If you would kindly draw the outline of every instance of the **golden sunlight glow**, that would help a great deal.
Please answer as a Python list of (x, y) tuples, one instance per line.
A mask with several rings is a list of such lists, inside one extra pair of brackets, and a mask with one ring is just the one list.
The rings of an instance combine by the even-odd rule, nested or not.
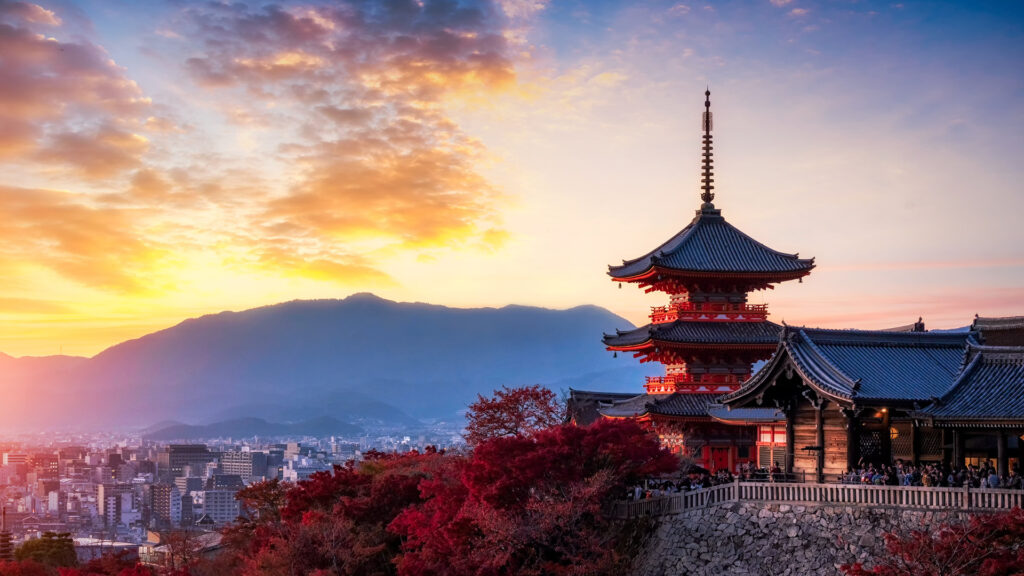
[[(734, 225), (770, 247), (817, 257), (818, 268), (802, 283), (751, 296), (769, 305), (773, 322), (882, 329), (924, 316), (929, 328), (964, 327), (974, 315), (1024, 314), (1024, 243), (1017, 220), (1023, 212), (1019, 92), (1005, 74), (1020, 43), (977, 44), (999, 67), (952, 66), (957, 52), (913, 53), (857, 20), (848, 36), (832, 23), (856, 17), (823, 7), (797, 14), (770, 4), (707, 9), (628, 3), (549, 11), (545, 0), (499, 0), (500, 9), (468, 11), (456, 4), (390, 3), (320, 7), (217, 3), (165, 3), (142, 10), (101, 11), (0, 2), (4, 46), (0, 79), (0, 353), (91, 355), (112, 344), (205, 313), (249, 308), (299, 298), (332, 298), (369, 290), (387, 298), (461, 306), (603, 306), (640, 325), (662, 297), (618, 288), (605, 275), (607, 265), (648, 252), (687, 224), (699, 202), (700, 116), (706, 86), (716, 98), (716, 205)], [(878, 31), (926, 8), (878, 9)], [(977, 98), (946, 97), (967, 84)], [(749, 38), (739, 34), (754, 18), (759, 25)]]

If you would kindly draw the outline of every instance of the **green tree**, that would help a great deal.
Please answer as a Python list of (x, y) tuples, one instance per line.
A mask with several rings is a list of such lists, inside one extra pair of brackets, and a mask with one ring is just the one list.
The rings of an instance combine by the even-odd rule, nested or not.
[(70, 533), (58, 533), (47, 531), (42, 534), (40, 538), (27, 541), (15, 550), (15, 559), (19, 561), (32, 560), (51, 567), (72, 567), (78, 564), (73, 542)]

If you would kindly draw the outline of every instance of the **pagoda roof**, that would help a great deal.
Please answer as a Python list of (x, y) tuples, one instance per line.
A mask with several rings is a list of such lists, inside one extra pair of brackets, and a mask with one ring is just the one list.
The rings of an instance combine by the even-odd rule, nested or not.
[(781, 276), (783, 280), (807, 275), (814, 266), (814, 259), (801, 259), (795, 254), (788, 254), (776, 251), (755, 240), (727, 222), (711, 204), (705, 204), (690, 223), (673, 237), (644, 256), (624, 262), (621, 266), (609, 266), (609, 275), (617, 279), (630, 279), (644, 276), (656, 267), (662, 270), (695, 273), (727, 273), (764, 276)]
[(982, 331), (988, 329), (1019, 329), (1024, 328), (1024, 316), (1014, 316), (1012, 317), (976, 317), (972, 325), (972, 329)]
[(739, 408), (732, 408), (719, 404), (712, 404), (708, 410), (709, 416), (713, 419), (724, 423), (741, 425), (746, 424), (772, 423), (785, 421), (785, 413), (776, 408), (749, 407)]
[(708, 407), (719, 399), (722, 394), (688, 393), (675, 393), (671, 394), (640, 394), (631, 398), (612, 402), (600, 408), (599, 412), (602, 416), (614, 418), (630, 418), (648, 415), (689, 418), (708, 418)]
[(630, 348), (639, 346), (649, 342), (660, 342), (678, 344), (705, 345), (765, 345), (770, 346), (777, 343), (783, 327), (770, 321), (756, 322), (728, 322), (678, 320), (671, 322), (646, 325), (642, 327), (612, 335), (606, 334), (603, 341), (610, 348)]
[(1008, 317), (976, 317), (970, 328), (979, 332), (979, 341), (987, 345), (1008, 346), (1024, 346), (1024, 316)]
[(903, 332), (813, 329), (800, 327), (786, 327), (782, 334), (774, 357), (737, 390), (720, 398), (724, 405), (741, 406), (763, 394), (773, 383), (781, 371), (795, 370), (806, 384), (821, 394), (848, 405), (863, 403), (876, 404), (886, 401), (927, 402), (945, 392), (963, 370), (966, 346), (973, 341), (973, 333)]
[(610, 405), (615, 402), (627, 400), (637, 396), (636, 392), (625, 393), (585, 391), (571, 389), (567, 409), (567, 420), (574, 421), (580, 425), (589, 425), (601, 417), (599, 410), (603, 406)]
[(978, 425), (1014, 422), (1024, 426), (1024, 347), (971, 346), (968, 351), (969, 363), (949, 389), (930, 406), (916, 413), (917, 416), (933, 419), (937, 425), (959, 422)]

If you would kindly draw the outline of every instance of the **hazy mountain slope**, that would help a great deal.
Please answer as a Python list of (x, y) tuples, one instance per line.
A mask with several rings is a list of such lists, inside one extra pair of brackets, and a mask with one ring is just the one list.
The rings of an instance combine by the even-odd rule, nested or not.
[(638, 389), (643, 370), (630, 359), (613, 359), (600, 343), (601, 333), (632, 327), (626, 320), (598, 307), (584, 306), (562, 311), (519, 306), (499, 308), (459, 309), (416, 303), (394, 303), (365, 293), (340, 300), (296, 301), (239, 312), (226, 312), (184, 321), (177, 326), (113, 346), (90, 360), (81, 360), (59, 378), (39, 378), (35, 373), (8, 379), (8, 389), (29, 399), (43, 400), (44, 410), (31, 414), (12, 405), (0, 406), (0, 416), (7, 425), (32, 426), (54, 420), (90, 427), (120, 425), (144, 426), (162, 418), (209, 421), (215, 418), (253, 416), (279, 421), (330, 415), (349, 421), (361, 416), (382, 420), (401, 420), (409, 417), (449, 417), (477, 395), (500, 386), (540, 383), (556, 388), (569, 380), (575, 388), (594, 383), (600, 389)]

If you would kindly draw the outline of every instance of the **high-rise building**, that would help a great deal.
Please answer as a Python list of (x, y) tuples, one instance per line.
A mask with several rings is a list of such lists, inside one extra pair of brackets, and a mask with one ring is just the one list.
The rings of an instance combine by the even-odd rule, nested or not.
[(103, 517), (107, 526), (112, 526), (120, 523), (121, 513), (121, 496), (124, 494), (130, 494), (133, 490), (133, 485), (129, 483), (115, 483), (105, 483), (97, 485), (97, 496), (98, 514)]
[(5, 506), (0, 513), (0, 562), (8, 562), (14, 559), (13, 554), (14, 550), (12, 534), (7, 526), (7, 511)]
[(202, 492), (203, 514), (211, 518), (218, 525), (232, 522), (236, 520), (240, 513), (240, 506), (238, 501), (235, 497), (237, 491), (231, 490), (209, 490)]
[(216, 460), (219, 454), (209, 450), (205, 444), (172, 444), (165, 447), (157, 456), (157, 466), (159, 476), (166, 481), (186, 475), (186, 466), (190, 467), (194, 471), (205, 470), (205, 465)]
[(155, 528), (167, 528), (179, 525), (181, 517), (181, 493), (176, 485), (171, 484), (160, 483), (152, 485), (150, 492), (151, 526)]
[(225, 452), (220, 455), (220, 469), (223, 474), (232, 474), (240, 476), (246, 484), (262, 479), (266, 476), (268, 464), (268, 454), (264, 452)]

